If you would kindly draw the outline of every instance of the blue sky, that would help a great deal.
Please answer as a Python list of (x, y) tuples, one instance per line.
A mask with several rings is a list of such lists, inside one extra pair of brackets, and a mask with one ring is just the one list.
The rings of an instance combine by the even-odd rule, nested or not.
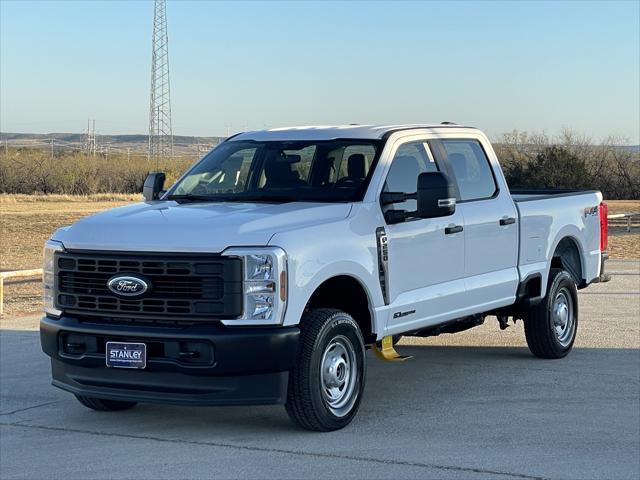
[[(185, 135), (220, 135), (230, 131), (297, 124), (437, 122), (446, 120), (478, 126), (493, 136), (514, 129), (555, 133), (565, 126), (598, 139), (609, 134), (623, 135), (640, 144), (640, 2), (320, 2), (235, 2), (169, 1), (167, 9), (169, 27), (173, 133)], [(88, 118), (95, 118), (99, 133), (143, 133), (147, 132), (151, 49), (152, 5), (151, 1), (0, 1), (0, 130), (16, 132), (81, 132)]]

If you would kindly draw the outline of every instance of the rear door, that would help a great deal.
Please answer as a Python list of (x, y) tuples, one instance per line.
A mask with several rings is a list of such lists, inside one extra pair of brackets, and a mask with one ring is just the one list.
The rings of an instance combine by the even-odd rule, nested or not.
[[(388, 224), (384, 227), (386, 232), (388, 253), (388, 300), (391, 310), (387, 327), (388, 335), (433, 325), (457, 316), (457, 311), (464, 298), (464, 233), (447, 232), (447, 227), (464, 225), (462, 213), (458, 210), (453, 216), (429, 219), (411, 218), (399, 223)], [(412, 193), (416, 191), (418, 174), (427, 171), (436, 171), (440, 168), (431, 153), (427, 141), (414, 138), (399, 140), (382, 191)], [(383, 211), (389, 208), (411, 212), (417, 209), (416, 200), (407, 201), (383, 207)]]
[(456, 208), (463, 214), (465, 221), (464, 231), (465, 243), (464, 267), (466, 291), (465, 306), (475, 313), (480, 313), (499, 306), (507, 305), (513, 302), (519, 280), (517, 268), (518, 238), (517, 211), (506, 186), (500, 190), (498, 176), (503, 180), (498, 164), (494, 157), (493, 165), (480, 139), (472, 138), (443, 138), (433, 143), (436, 156), (442, 162), (446, 163), (449, 175), (454, 179), (458, 190)]

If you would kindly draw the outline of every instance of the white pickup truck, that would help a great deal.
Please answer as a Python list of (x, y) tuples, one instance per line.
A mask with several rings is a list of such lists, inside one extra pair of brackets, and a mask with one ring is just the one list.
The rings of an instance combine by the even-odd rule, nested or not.
[(144, 202), (105, 211), (58, 230), (46, 244), (44, 255), (44, 317), (41, 322), (41, 348), (51, 357), (53, 385), (75, 394), (81, 403), (96, 410), (122, 410), (143, 402), (201, 405), (284, 404), (291, 419), (306, 430), (337, 430), (351, 422), (361, 402), (369, 348), (386, 360), (402, 359), (393, 348), (397, 335), (426, 336), (458, 332), (481, 324), (487, 316), (496, 316), (503, 329), (510, 318), (523, 320), (529, 350), (539, 358), (562, 358), (572, 349), (578, 325), (578, 289), (608, 278), (603, 274), (607, 240), (606, 206), (599, 191), (510, 191), (490, 142), (480, 130), (451, 124), (431, 125), (300, 127), (242, 133), (225, 140), (185, 173), (168, 191), (163, 191), (164, 174), (152, 173), (144, 184)]

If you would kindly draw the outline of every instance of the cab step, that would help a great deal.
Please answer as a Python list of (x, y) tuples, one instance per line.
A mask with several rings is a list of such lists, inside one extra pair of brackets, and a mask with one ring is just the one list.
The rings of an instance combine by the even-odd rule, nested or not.
[(376, 355), (382, 360), (396, 362), (401, 361), (405, 361), (412, 358), (412, 356), (405, 356), (401, 355), (395, 350), (393, 342), (393, 336), (384, 336), (379, 345), (377, 343), (373, 345), (373, 350)]

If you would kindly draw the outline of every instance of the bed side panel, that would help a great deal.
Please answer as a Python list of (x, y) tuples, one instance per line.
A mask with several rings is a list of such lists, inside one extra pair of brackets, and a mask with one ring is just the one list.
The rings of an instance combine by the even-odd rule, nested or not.
[(559, 242), (566, 237), (572, 238), (580, 251), (583, 282), (589, 283), (600, 274), (600, 247), (598, 206), (602, 200), (602, 195), (598, 192), (585, 192), (585, 194), (553, 197), (549, 195), (539, 199), (528, 196), (526, 200), (516, 197), (516, 204), (520, 217), (520, 234), (519, 267), (521, 278), (525, 278), (530, 274), (541, 272), (543, 280), (543, 291), (545, 290), (552, 257)]

